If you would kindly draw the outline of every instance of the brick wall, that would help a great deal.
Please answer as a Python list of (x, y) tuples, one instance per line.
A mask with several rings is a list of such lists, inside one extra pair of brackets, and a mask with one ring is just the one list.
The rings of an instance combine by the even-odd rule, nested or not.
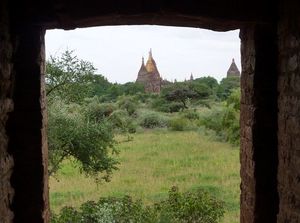
[(279, 71), (278, 90), (279, 94), (278, 103), (279, 107), (278, 122), (278, 150), (279, 157), (278, 176), (279, 204), (278, 222), (300, 223), (300, 5), (299, 1), (288, 1), (281, 1), (280, 10), (280, 19), (278, 31), (279, 41)]
[(13, 195), (13, 190), (10, 184), (10, 179), (12, 172), (13, 165), (13, 161), (12, 156), (8, 153), (7, 149), (8, 145), (8, 139), (5, 128), (8, 117), (8, 112), (12, 111), (13, 105), (11, 98), (11, 74), (12, 66), (11, 62), (12, 52), (12, 48), (10, 40), (9, 31), (8, 16), (5, 9), (4, 1), (1, 1), (0, 4), (0, 66), (0, 223), (8, 223), (12, 222), (13, 214), (10, 209), (10, 205), (12, 201)]
[(13, 172), (11, 176), (11, 184), (14, 189), (14, 196), (12, 200), (11, 208), (15, 215), (14, 219), (14, 223), (41, 223), (48, 222), (49, 217), (48, 208), (48, 182), (47, 159), (46, 113), (45, 92), (45, 82), (44, 78), (45, 74), (45, 50), (44, 37), (45, 31), (42, 27), (25, 24), (19, 25), (12, 23), (11, 30), (14, 66), (12, 70), (13, 80), (13, 84), (12, 99), (14, 103), (14, 110), (10, 112), (6, 127), (9, 138), (8, 149), (14, 160), (14, 165)]
[(250, 223), (271, 223), (276, 221), (278, 199), (276, 183), (278, 158), (277, 157), (277, 55), (276, 26), (268, 25), (256, 25), (241, 29), (240, 36), (242, 42), (241, 49), (242, 62), (241, 91), (241, 150), (240, 154), (241, 166), (241, 176), (242, 180), (241, 187), (241, 223)]

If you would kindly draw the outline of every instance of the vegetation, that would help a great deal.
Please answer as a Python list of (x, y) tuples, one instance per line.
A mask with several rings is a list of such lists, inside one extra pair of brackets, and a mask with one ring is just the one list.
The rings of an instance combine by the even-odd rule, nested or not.
[[(144, 86), (135, 83), (117, 84), (108, 82), (102, 75), (96, 74), (93, 65), (74, 56), (72, 51), (67, 51), (60, 57), (51, 57), (47, 64), (47, 87), (49, 124), (48, 128), (49, 154), (49, 173), (54, 175), (58, 182), (51, 178), (51, 207), (56, 213), (51, 220), (55, 223), (68, 222), (210, 222), (219, 222), (225, 210), (224, 222), (238, 222), (238, 168), (238, 152), (235, 148), (239, 143), (240, 88), (238, 78), (225, 78), (219, 83), (213, 77), (204, 77), (189, 81), (170, 83), (163, 86), (160, 94), (144, 93)], [(66, 205), (75, 205), (75, 207), (62, 207)], [(64, 182), (65, 187), (60, 186), (60, 182)], [(112, 181), (105, 185), (103, 181)], [(84, 182), (84, 189), (79, 189)], [(184, 191), (179, 193), (178, 188)], [(96, 189), (101, 185), (101, 190)]]
[[(49, 107), (48, 114), (49, 120), (48, 124), (49, 132), (48, 130), (49, 158), (49, 173), (50, 175), (56, 172), (60, 167), (63, 160), (72, 157), (80, 164), (80, 169), (96, 180), (104, 179), (108, 181), (111, 171), (117, 168), (116, 165), (118, 162), (110, 156), (117, 152), (114, 146), (114, 141), (113, 136), (111, 133), (111, 125), (106, 121), (102, 122), (98, 122), (85, 118), (82, 108), (76, 104), (71, 104), (67, 105), (60, 101), (58, 101)], [(106, 174), (99, 174), (104, 172)]]
[(120, 152), (118, 158), (119, 164), (119, 170), (114, 173), (109, 183), (96, 184), (93, 179), (87, 178), (81, 174), (74, 162), (66, 160), (63, 164), (57, 175), (59, 182), (54, 178), (50, 177), (50, 199), (51, 209), (56, 213), (65, 206), (72, 206), (79, 210), (80, 205), (85, 202), (91, 200), (97, 201), (101, 198), (110, 197), (121, 198), (128, 194), (134, 200), (141, 200), (147, 206), (160, 202), (168, 198), (168, 191), (172, 186), (176, 186), (183, 192), (194, 191), (199, 188), (213, 195), (219, 200), (224, 201), (225, 214), (221, 222), (226, 223), (239, 223), (239, 197), (240, 193), (239, 188), (240, 181), (239, 174), (239, 151), (237, 147), (232, 147), (227, 143), (217, 142), (212, 139), (210, 135), (205, 136), (203, 132), (187, 131), (182, 132), (157, 129), (135, 134), (133, 140), (127, 142), (127, 137), (123, 135), (118, 135), (115, 139), (119, 142), (116, 147)]
[(51, 223), (63, 223), (67, 222), (78, 223), (95, 223), (99, 222), (104, 223), (110, 223), (114, 222), (119, 223), (127, 222), (138, 223), (155, 223), (159, 222), (164, 223), (217, 223), (224, 213), (224, 207), (223, 203), (219, 201), (208, 193), (200, 189), (184, 193), (180, 193), (177, 186), (173, 186), (170, 190), (167, 199), (149, 206), (145, 206), (140, 200), (135, 201), (129, 196), (125, 196), (121, 198), (115, 198), (111, 197), (105, 198), (100, 198), (99, 202), (89, 201), (80, 206), (79, 211), (71, 207), (66, 207), (61, 210), (59, 215), (53, 215)]

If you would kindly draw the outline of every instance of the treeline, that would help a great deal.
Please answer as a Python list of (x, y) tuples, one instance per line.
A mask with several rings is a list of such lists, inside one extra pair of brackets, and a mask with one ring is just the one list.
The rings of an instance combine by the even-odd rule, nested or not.
[[(99, 102), (114, 102), (118, 100), (118, 97), (125, 95), (138, 95), (142, 100), (152, 95), (144, 93), (144, 88), (142, 84), (138, 83), (130, 82), (124, 84), (110, 83), (102, 74), (95, 74), (96, 70), (90, 62), (78, 59), (76, 55), (75, 57), (73, 51), (66, 51), (59, 57), (51, 57), (47, 62), (47, 93), (49, 100), (55, 97), (63, 98), (66, 102), (82, 103), (83, 100), (87, 98), (98, 97)], [(220, 83), (214, 78), (210, 76), (198, 78), (192, 81), (177, 82), (173, 83), (169, 82), (163, 85), (161, 95), (169, 101), (178, 102), (182, 104), (183, 108), (186, 108), (185, 100), (192, 99), (207, 99), (223, 101), (230, 95), (231, 91), (240, 86), (239, 78), (233, 77), (222, 79)]]

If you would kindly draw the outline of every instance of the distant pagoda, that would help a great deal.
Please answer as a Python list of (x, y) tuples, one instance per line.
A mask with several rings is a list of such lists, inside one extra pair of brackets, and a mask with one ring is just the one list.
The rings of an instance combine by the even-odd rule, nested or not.
[(145, 91), (146, 92), (155, 93), (159, 93), (161, 89), (161, 84), (162, 80), (159, 72), (157, 68), (155, 60), (154, 60), (152, 55), (152, 51), (150, 48), (149, 55), (148, 59), (145, 66), (144, 62), (144, 58), (142, 58), (142, 64), (140, 70), (139, 70), (136, 82), (138, 83), (142, 83), (144, 85)]
[(241, 75), (239, 70), (236, 65), (234, 59), (232, 59), (232, 62), (227, 72), (227, 77), (240, 77), (240, 75)]

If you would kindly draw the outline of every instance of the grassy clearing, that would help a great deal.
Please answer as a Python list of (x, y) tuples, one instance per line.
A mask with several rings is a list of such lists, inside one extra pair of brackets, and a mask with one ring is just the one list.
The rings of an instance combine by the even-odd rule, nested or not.
[[(50, 180), (50, 200), (52, 210), (57, 211), (65, 205), (78, 206), (83, 202), (87, 200), (96, 200), (100, 197), (109, 196), (121, 196), (127, 194), (137, 199), (141, 199), (148, 204), (165, 198), (171, 186), (176, 185), (183, 191), (201, 187), (211, 192), (226, 203), (226, 213), (222, 222), (227, 223), (235, 223), (239, 222), (239, 186), (240, 182), (239, 171), (240, 167), (239, 162), (239, 149), (228, 144), (212, 141), (201, 133), (193, 132), (172, 132), (165, 130), (155, 130), (133, 135), (133, 141), (123, 142), (118, 145), (120, 152), (118, 159), (120, 160), (120, 170), (115, 172), (112, 177), (111, 182), (97, 185), (94, 181), (79, 173), (78, 169), (70, 162), (66, 162), (58, 174), (59, 181), (51, 177)], [(124, 141), (124, 136), (119, 136), (116, 140)]]

